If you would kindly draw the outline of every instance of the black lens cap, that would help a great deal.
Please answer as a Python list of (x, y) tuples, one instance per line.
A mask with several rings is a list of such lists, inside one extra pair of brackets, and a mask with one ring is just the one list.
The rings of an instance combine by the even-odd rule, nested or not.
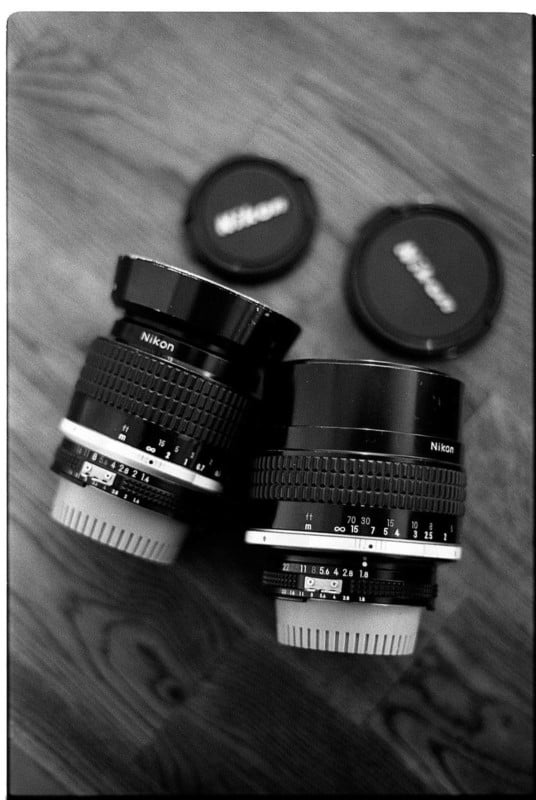
[(266, 280), (287, 270), (305, 253), (312, 237), (316, 218), (316, 204), (307, 182), (288, 168), (273, 160), (251, 155), (243, 155), (227, 159), (206, 173), (194, 188), (188, 203), (184, 221), (185, 230), (194, 258), (228, 279), (244, 282), (250, 282)]
[(361, 228), (350, 255), (347, 279), (347, 299), (356, 319), (369, 333), (394, 349), (422, 357), (454, 357), (482, 336), (489, 328), (499, 305), (502, 293), (502, 274), (497, 252), (486, 234), (466, 217), (451, 209), (431, 204), (416, 204), (397, 207), (388, 207), (377, 213)]

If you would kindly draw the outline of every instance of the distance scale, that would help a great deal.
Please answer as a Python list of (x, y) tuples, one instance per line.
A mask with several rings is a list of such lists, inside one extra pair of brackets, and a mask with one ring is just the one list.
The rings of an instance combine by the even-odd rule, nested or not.
[[(59, 428), (66, 437), (83, 445), (102, 438), (102, 447), (93, 449), (108, 450), (115, 446), (117, 457), (121, 459), (121, 445), (135, 449), (136, 453), (131, 453), (137, 465), (142, 464), (149, 468), (159, 462), (166, 462), (207, 477), (216, 481), (221, 479), (223, 468), (221, 461), (221, 452), (209, 445), (202, 444), (191, 438), (164, 430), (156, 425), (115, 410), (111, 410), (97, 423), (92, 422), (92, 429), (68, 419), (63, 420)], [(126, 463), (131, 459), (123, 457)]]
[(246, 541), (252, 544), (261, 544), (287, 548), (349, 550), (380, 554), (421, 556), (455, 561), (461, 557), (461, 548), (459, 544), (459, 522), (457, 516), (413, 511), (406, 509), (385, 509), (327, 504), (279, 503), (275, 509), (271, 506), (256, 509), (256, 525), (246, 532)]
[(335, 534), (373, 538), (382, 538), (453, 544), (458, 543), (458, 518), (452, 515), (415, 512), (405, 509), (382, 509), (330, 504), (313, 506), (294, 502), (290, 504), (280, 503), (274, 514), (263, 516), (259, 508), (256, 519), (263, 527), (307, 533)]

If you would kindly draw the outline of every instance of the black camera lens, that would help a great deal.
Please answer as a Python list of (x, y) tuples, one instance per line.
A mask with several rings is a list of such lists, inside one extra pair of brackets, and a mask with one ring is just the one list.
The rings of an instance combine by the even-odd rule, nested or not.
[(433, 609), (437, 591), (436, 564), (456, 560), (462, 555), (459, 540), (460, 519), (464, 512), (465, 480), (459, 436), (463, 384), (437, 371), (374, 361), (335, 361), (301, 360), (278, 365), (267, 372), (264, 399), (267, 421), (252, 469), (250, 522), (245, 541), (270, 547), (263, 576), (263, 588), (275, 598), (278, 642), (291, 646), (356, 654), (407, 655), (413, 652), (422, 608)]
[(175, 558), (187, 529), (209, 515), (213, 504), (229, 484), (232, 460), (237, 458), (260, 395), (265, 366), (282, 357), (300, 331), (298, 325), (259, 302), (218, 284), (172, 266), (135, 256), (120, 256), (111, 299), (126, 312), (114, 325), (110, 337), (98, 337), (92, 344), (75, 387), (69, 409), (59, 428), (64, 437), (58, 448), (52, 468), (61, 477), (52, 509), (52, 517), (72, 530), (119, 550), (154, 561), (168, 563)]

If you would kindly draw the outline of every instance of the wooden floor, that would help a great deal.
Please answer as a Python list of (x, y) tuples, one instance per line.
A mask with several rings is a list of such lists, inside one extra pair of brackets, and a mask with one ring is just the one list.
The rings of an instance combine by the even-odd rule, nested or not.
[[(8, 29), (9, 368), (9, 710), (12, 793), (75, 794), (327, 793), (384, 794), (530, 792), (532, 785), (532, 639), (533, 501), (531, 183), (531, 20), (521, 15), (22, 13), (10, 17)], [(229, 154), (246, 151), (280, 159), (308, 177), (318, 200), (321, 218), (311, 254), (295, 271), (255, 289), (254, 295), (297, 320), (304, 330), (289, 356), (397, 359), (357, 330), (344, 303), (341, 283), (345, 259), (356, 230), (369, 214), (385, 204), (431, 198), (482, 221), (499, 249), (505, 270), (505, 299), (490, 335), (456, 361), (432, 364), (466, 381), (465, 442), (469, 488), (462, 562), (441, 568), (437, 611), (426, 613), (414, 658), (333, 655), (281, 647), (275, 643), (272, 604), (259, 590), (260, 558), (233, 529), (218, 527), (189, 539), (179, 562), (170, 568), (152, 566), (67, 532), (47, 516), (57, 480), (49, 468), (74, 382), (92, 338), (108, 332), (117, 315), (109, 297), (117, 254), (138, 253), (208, 274), (188, 259), (180, 225), (186, 197), (203, 170)]]

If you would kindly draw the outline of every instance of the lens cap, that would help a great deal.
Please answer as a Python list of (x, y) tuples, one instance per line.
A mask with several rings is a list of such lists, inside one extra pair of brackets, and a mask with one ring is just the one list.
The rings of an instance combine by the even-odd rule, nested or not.
[(371, 334), (395, 349), (422, 357), (455, 357), (489, 330), (499, 305), (502, 293), (502, 274), (496, 250), (482, 230), (461, 214), (448, 208), (434, 205), (415, 204), (399, 207), (388, 207), (371, 217), (360, 231), (350, 254), (347, 281), (347, 298), (356, 320)]
[(312, 238), (316, 216), (316, 207), (312, 193), (305, 180), (274, 160), (253, 156), (238, 156), (224, 161), (204, 175), (195, 187), (189, 200), (184, 221), (185, 230), (194, 258), (230, 280), (249, 282), (266, 280), (289, 269), (304, 255)]

